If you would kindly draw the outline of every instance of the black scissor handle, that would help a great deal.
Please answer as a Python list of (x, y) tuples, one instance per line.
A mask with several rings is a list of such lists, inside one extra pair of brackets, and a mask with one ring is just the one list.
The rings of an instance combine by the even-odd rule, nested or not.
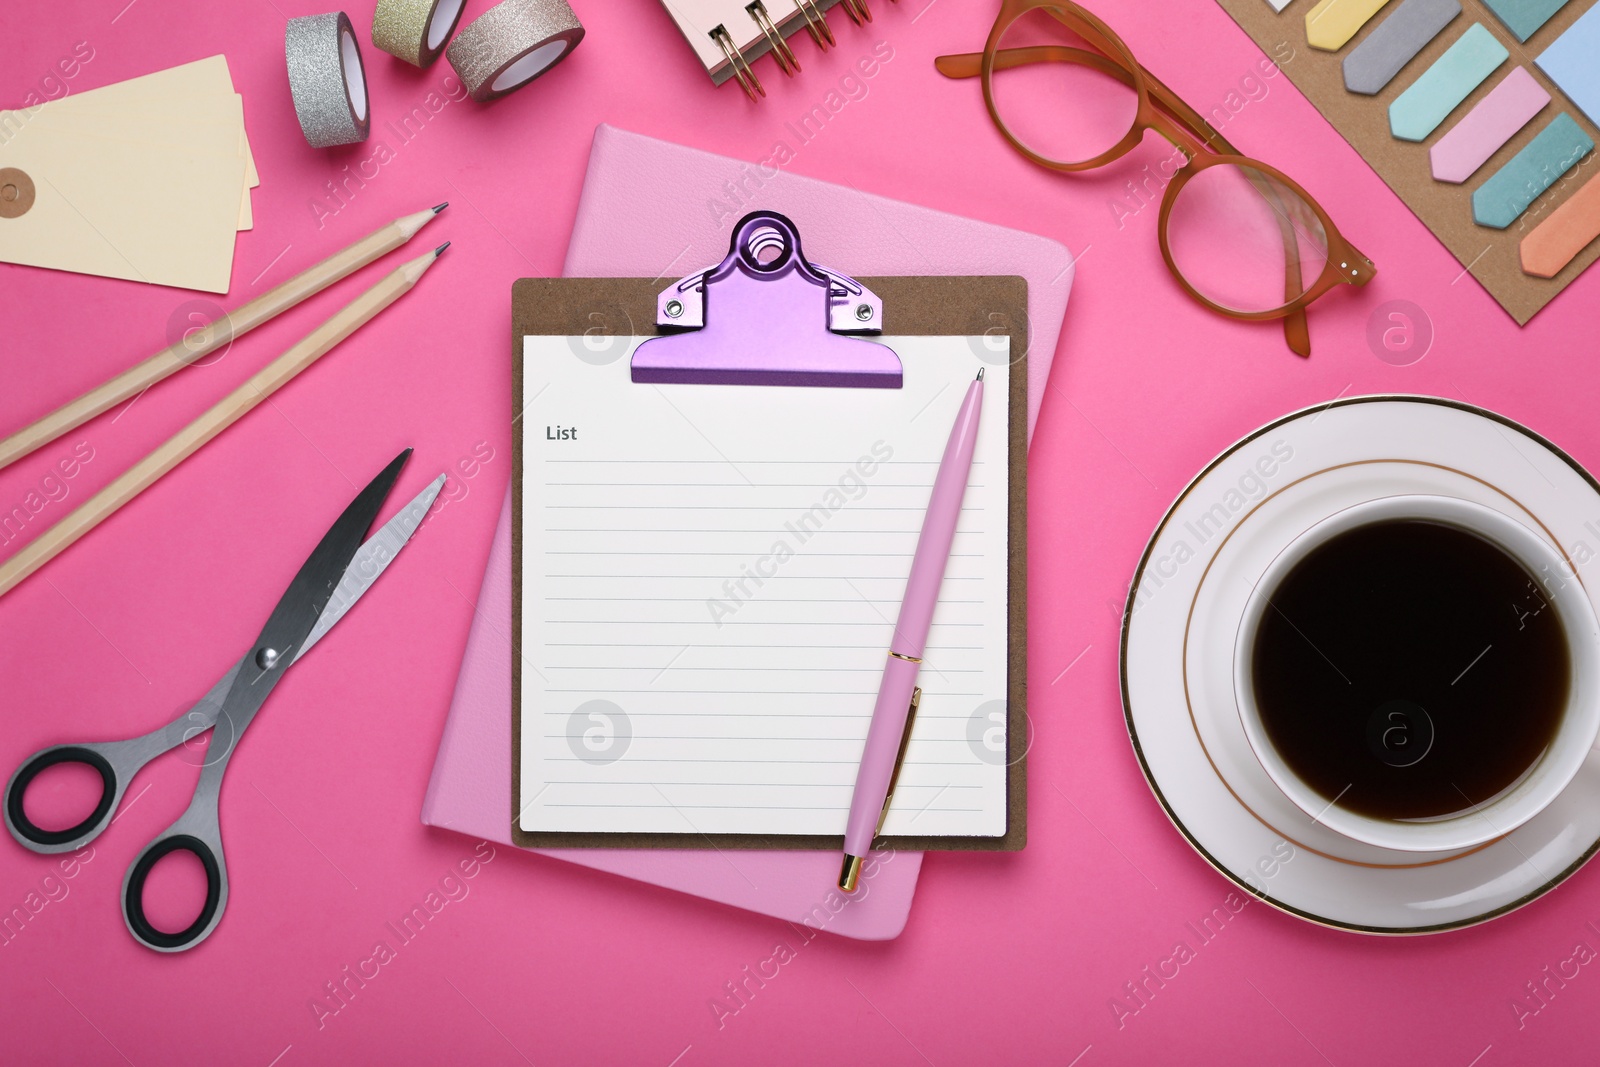
[[(126, 923), (133, 936), (148, 948), (164, 952), (177, 952), (193, 947), (208, 936), (220, 920), (227, 894), (227, 882), (220, 851), (196, 835), (177, 831), (183, 819), (170, 830), (146, 846), (128, 869), (123, 888), (123, 910)], [(199, 914), (189, 926), (178, 932), (161, 931), (150, 922), (144, 909), (143, 894), (148, 876), (159, 861), (175, 851), (187, 851), (201, 861), (207, 882), (206, 895)]]
[[(94, 746), (67, 744), (43, 749), (26, 760), (10, 778), (4, 798), (4, 814), (8, 831), (23, 845), (37, 852), (51, 853), (67, 851), (81, 846), (96, 837), (110, 821), (111, 812), (122, 791), (123, 784), (111, 762)], [(102, 787), (101, 797), (93, 810), (81, 823), (59, 830), (47, 830), (35, 824), (26, 813), (24, 799), (27, 788), (39, 774), (49, 768), (64, 763), (76, 763), (88, 766), (99, 774)]]
[[(58, 853), (76, 849), (95, 839), (112, 821), (115, 808), (133, 777), (151, 760), (215, 726), (221, 705), (238, 673), (235, 664), (192, 709), (163, 726), (139, 737), (110, 741), (71, 743), (48, 747), (33, 754), (13, 773), (0, 806), (8, 830), (21, 845), (39, 853)], [(64, 763), (79, 763), (93, 768), (100, 776), (103, 793), (91, 814), (75, 826), (53, 831), (38, 826), (26, 814), (24, 799), (27, 788), (43, 770)], [(231, 731), (221, 738), (214, 733), (211, 746), (206, 749), (206, 766), (231, 752), (234, 738)]]

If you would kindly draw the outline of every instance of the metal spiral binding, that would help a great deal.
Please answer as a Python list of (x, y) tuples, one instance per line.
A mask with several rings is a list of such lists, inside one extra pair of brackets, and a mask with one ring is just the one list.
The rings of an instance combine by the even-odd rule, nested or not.
[(797, 6), (806, 20), (808, 30), (819, 48), (825, 51), (836, 44), (836, 40), (822, 12), (818, 9), (814, 0), (797, 0)]
[(872, 22), (872, 16), (866, 0), (839, 0), (839, 5), (858, 27), (865, 22)]
[(771, 19), (762, 0), (754, 0), (746, 9), (766, 37), (775, 60), (786, 75), (792, 77), (801, 69), (793, 52)]
[(725, 26), (720, 24), (711, 31), (710, 36), (716, 42), (731, 66), (733, 73), (752, 102), (766, 95), (765, 90), (747, 61), (734, 43)]
[[(785, 75), (792, 77), (802, 69), (797, 57), (762, 0), (750, 0), (745, 9), (766, 40), (773, 58)], [(766, 96), (766, 90), (724, 24), (718, 24), (709, 34), (724, 56), (732, 73), (751, 100), (756, 101)], [(828, 0), (794, 0), (797, 13), (804, 18), (806, 27), (819, 49), (824, 51), (837, 46), (837, 40), (828, 23), (822, 6)], [(869, 0), (834, 0), (857, 26), (873, 21)]]

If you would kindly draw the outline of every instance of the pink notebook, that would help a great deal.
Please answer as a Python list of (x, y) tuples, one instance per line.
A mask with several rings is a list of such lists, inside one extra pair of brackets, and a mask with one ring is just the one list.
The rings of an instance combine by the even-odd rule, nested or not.
[[(564, 271), (565, 276), (662, 276), (664, 284), (721, 260), (736, 219), (758, 206), (778, 210), (797, 222), (809, 258), (850, 275), (1020, 275), (1028, 279), (1031, 349), (1028, 357), (1030, 440), (1072, 284), (1074, 261), (1066, 248), (1053, 240), (781, 172), (748, 180), (754, 165), (601, 125), (597, 130)], [(845, 899), (832, 888), (838, 869), (837, 853), (805, 851), (576, 850), (538, 850), (542, 854), (850, 937), (872, 940), (893, 939), (906, 922), (922, 859), (918, 852), (881, 855), (860, 893)], [(510, 501), (508, 492), (493, 542), (462, 667), (422, 810), (423, 823), (510, 845), (511, 617)], [(726, 188), (740, 180), (752, 198), (733, 203)]]

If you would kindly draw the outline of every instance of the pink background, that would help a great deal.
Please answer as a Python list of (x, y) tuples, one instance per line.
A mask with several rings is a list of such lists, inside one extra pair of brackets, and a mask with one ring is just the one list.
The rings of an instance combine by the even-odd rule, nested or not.
[[(454, 206), (428, 233), (456, 244), (414, 294), (0, 603), (1, 769), (46, 743), (139, 733), (188, 706), (249, 640), (292, 571), (351, 493), (405, 444), (418, 450), (395, 495), (415, 493), (440, 468), (456, 472), (451, 496), (362, 607), (281, 686), (235, 761), (222, 801), (232, 898), (218, 933), (193, 953), (157, 957), (127, 937), (115, 900), (128, 859), (187, 803), (194, 767), (170, 756), (135, 783), (127, 813), (0, 954), (6, 1062), (810, 1063), (852, 1057), (879, 1064), (1225, 1062), (1482, 1064), (1560, 1062), (1593, 1045), (1600, 984), (1585, 967), (1519, 1028), (1511, 999), (1600, 934), (1594, 867), (1528, 908), (1476, 929), (1403, 941), (1326, 931), (1253, 904), (1121, 1028), (1107, 1004), (1232, 891), (1170, 827), (1140, 776), (1123, 728), (1115, 669), (1119, 604), (1148, 533), (1193, 472), (1233, 439), (1285, 411), (1339, 395), (1408, 390), (1466, 399), (1526, 422), (1592, 466), (1599, 466), (1592, 272), (1520, 331), (1280, 75), (1240, 92), (1261, 54), (1209, 0), (1096, 5), (1150, 67), (1202, 111), (1244, 100), (1224, 133), (1306, 183), (1381, 272), (1366, 291), (1340, 293), (1312, 312), (1313, 359), (1290, 356), (1277, 330), (1222, 322), (1178, 294), (1155, 253), (1155, 209), (1114, 213), (1107, 203), (1164, 155), (1155, 143), (1100, 175), (1053, 176), (1007, 150), (984, 118), (977, 85), (936, 76), (932, 56), (981, 45), (994, 4), (872, 0), (878, 21), (861, 31), (834, 14), (839, 49), (825, 55), (800, 40), (804, 76), (791, 83), (762, 61), (769, 99), (750, 107), (733, 87), (713, 92), (657, 3), (579, 2), (589, 39), (543, 82), (491, 106), (452, 101), (407, 144), (382, 125), (444, 85), (446, 66), (419, 72), (366, 48), (377, 127), (367, 146), (310, 151), (293, 120), (282, 56), (283, 18), (319, 9), (282, 0), (9, 5), (0, 20), (0, 102), (16, 106), (83, 40), (95, 55), (68, 83), (75, 92), (223, 51), (242, 92), (262, 177), (255, 230), (240, 236), (231, 306), (394, 216), (448, 198)], [(1032, 456), (1030, 845), (1021, 855), (930, 854), (906, 933), (884, 945), (802, 936), (783, 923), (499, 848), (412, 943), (401, 945), (387, 928), (474, 853), (474, 842), (416, 821), (509, 469), (509, 286), (515, 277), (559, 271), (594, 126), (601, 121), (756, 161), (787, 140), (794, 171), (1059, 238), (1082, 258)], [(195, 293), (0, 266), (0, 427), (17, 427), (152, 351)], [(95, 456), (28, 528), (31, 538), (295, 339), (365, 282), (356, 280), (0, 474), (0, 510), (17, 505), (80, 440)], [(1389, 299), (1419, 305), (1437, 336), (1420, 362), (1394, 367), (1368, 346), (1368, 318)], [(880, 40), (894, 56), (809, 144), (787, 129)], [(321, 1029), (308, 1002), (382, 940), (395, 954)], [(23, 905), (56, 863), (0, 841), (0, 912)], [(373, 154), (382, 139), (395, 154), (337, 214), (316, 218), (324, 182)], [(793, 953), (737, 1013), (718, 1020), (709, 1003), (782, 944)], [(494, 458), (460, 471), (484, 441)], [(350, 12), (364, 34), (371, 0)]]

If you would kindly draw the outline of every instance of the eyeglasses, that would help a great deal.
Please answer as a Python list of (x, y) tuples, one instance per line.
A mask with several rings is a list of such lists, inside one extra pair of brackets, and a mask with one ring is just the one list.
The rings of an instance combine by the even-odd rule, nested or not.
[(986, 106), (993, 123), (1017, 151), (1036, 164), (1065, 173), (1099, 168), (1129, 153), (1150, 129), (1171, 142), (1183, 158), (1163, 163), (1145, 177), (1141, 196), (1154, 196), (1150, 184), (1163, 185), (1157, 235), (1163, 257), (1174, 278), (1195, 300), (1219, 314), (1246, 321), (1282, 319), (1288, 347), (1304, 357), (1311, 353), (1305, 308), (1338, 285), (1365, 285), (1376, 274), (1373, 264), (1341, 235), (1323, 208), (1300, 186), (1277, 169), (1243, 155), (1133, 57), (1126, 45), (1105, 23), (1079, 5), (1065, 0), (1004, 0), (982, 52), (937, 57), (936, 68), (950, 78), (981, 77)]

